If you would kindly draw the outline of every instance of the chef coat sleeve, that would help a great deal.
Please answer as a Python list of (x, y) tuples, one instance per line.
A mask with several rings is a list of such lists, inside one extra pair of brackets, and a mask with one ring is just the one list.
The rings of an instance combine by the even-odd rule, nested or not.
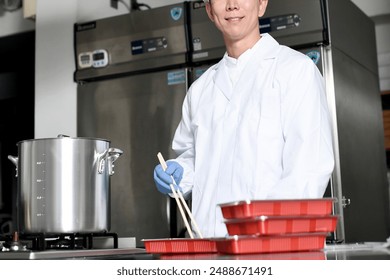
[(280, 180), (270, 191), (267, 199), (297, 198), (319, 198), (323, 196), (327, 186), (334, 167), (334, 157), (332, 143), (332, 132), (323, 78), (314, 63), (305, 57), (305, 59), (300, 59), (298, 63), (294, 63), (294, 67), (285, 67), (279, 68), (279, 76), (288, 78), (282, 82), (277, 83), (281, 94), (281, 122), (285, 144), (283, 150), (282, 160), (283, 172)]
[(193, 186), (195, 153), (194, 142), (194, 135), (192, 130), (191, 121), (191, 97), (192, 87), (190, 87), (184, 100), (182, 108), (182, 118), (176, 130), (172, 144), (172, 148), (178, 156), (175, 160), (181, 165), (183, 166), (184, 171), (182, 180), (179, 184), (185, 197), (190, 194)]

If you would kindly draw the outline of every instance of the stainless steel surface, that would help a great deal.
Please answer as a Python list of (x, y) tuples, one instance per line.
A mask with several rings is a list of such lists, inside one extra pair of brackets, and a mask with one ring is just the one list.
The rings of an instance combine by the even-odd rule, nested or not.
[(343, 209), (345, 229), (345, 238), (347, 242), (376, 241), (384, 240), (389, 234), (389, 208), (384, 139), (384, 134), (380, 93), (378, 81), (378, 76), (345, 53), (336, 48), (332, 48), (334, 87), (337, 114), (338, 140), (339, 149), (338, 153), (341, 182), (341, 193), (342, 197), (338, 197), (341, 203), (343, 197), (350, 200), (350, 205)]
[(276, 39), (277, 37), (278, 42), (284, 45), (297, 47), (298, 46), (302, 46), (322, 44), (328, 35), (325, 29), (327, 25), (325, 8), (327, 1), (319, 0), (314, 1), (312, 0), (296, 0), (292, 1), (276, 0), (271, 0), (268, 5), (266, 12), (263, 18), (269, 18), (287, 15), (293, 13), (298, 15), (301, 20), (298, 26), (294, 28), (281, 29), (275, 32), (270, 32)]
[(334, 209), (333, 214), (339, 215), (339, 219), (338, 223), (337, 228), (334, 234), (334, 240), (345, 240), (345, 229), (343, 207), (340, 201), (343, 197), (341, 175), (340, 157), (339, 156), (340, 152), (340, 148), (338, 138), (338, 111), (336, 105), (335, 85), (333, 73), (334, 73), (334, 67), (332, 56), (332, 48), (328, 46), (323, 46), (321, 54), (324, 67), (322, 72), (324, 77), (326, 88), (326, 92), (332, 128), (333, 137), (332, 141), (335, 157), (335, 165), (334, 170), (331, 177), (330, 184), (330, 195), (338, 199), (339, 201), (338, 203), (334, 205)]
[(330, 35), (330, 39), (332, 47), (340, 51), (350, 57), (374, 75), (378, 76), (378, 63), (375, 32), (375, 25), (372, 19), (365, 15), (352, 1), (344, 0), (327, 0)]
[[(112, 230), (120, 236), (136, 236), (138, 246), (143, 246), (141, 238), (162, 238), (177, 234), (176, 207), (170, 198), (156, 191), (153, 175), (154, 166), (158, 164), (156, 156), (159, 151), (168, 158), (174, 157), (171, 147), (172, 138), (181, 117), (181, 108), (188, 84), (188, 70), (182, 66), (187, 62), (188, 47), (185, 3), (177, 4), (102, 20), (95, 22), (96, 28), (76, 32), (76, 54), (105, 48), (111, 57), (108, 66), (101, 68), (78, 69), (75, 76), (78, 83), (78, 136), (105, 138), (109, 137), (113, 144), (123, 149), (124, 155), (116, 174), (112, 178)], [(131, 46), (138, 45), (136, 52)], [(165, 38), (161, 42), (155, 38)], [(79, 24), (80, 28), (87, 25)]]
[[(103, 237), (93, 237), (93, 249), (60, 249), (34, 250), (26, 249), (17, 251), (13, 250), (1, 250), (3, 244), (8, 242), (0, 242), (0, 260), (5, 259), (13, 260), (14, 259), (26, 260), (39, 259), (43, 260), (54, 259), (96, 259), (121, 258), (126, 255), (128, 259), (135, 258), (136, 254), (140, 258), (145, 259), (152, 258), (145, 253), (145, 249), (140, 248), (136, 248), (136, 237), (128, 237), (118, 238), (118, 248), (113, 247), (113, 237)], [(25, 244), (25, 242), (21, 240), (21, 244)]]
[(381, 259), (390, 260), (390, 247), (388, 242), (367, 242), (363, 243), (351, 243), (343, 244), (329, 245), (325, 246), (324, 252), (326, 255), (327, 259), (332, 260), (379, 260)]
[[(171, 220), (170, 199), (157, 191), (153, 179), (153, 169), (158, 163), (156, 156), (159, 150), (168, 158), (172, 158), (171, 141), (177, 125), (181, 116), (181, 105), (185, 96), (187, 75), (184, 69), (161, 71), (124, 77), (111, 80), (83, 84), (78, 86), (78, 136), (110, 137), (113, 144), (123, 149), (124, 155), (121, 159), (121, 164), (116, 167), (117, 172), (112, 178), (112, 230), (122, 236), (136, 236), (138, 240), (146, 238), (170, 237), (171, 231), (170, 224)], [(176, 82), (171, 84), (167, 79), (171, 74), (181, 76)], [(139, 246), (144, 245), (139, 241)]]
[[(333, 133), (333, 145), (335, 153), (335, 166), (327, 195), (337, 198), (338, 202), (334, 208), (334, 213), (340, 217), (337, 229), (334, 234), (335, 239), (350, 242), (377, 241), (383, 240), (390, 234), (389, 199), (386, 175), (386, 165), (382, 113), (377, 65), (374, 23), (350, 1), (344, 0), (296, 0), (286, 3), (282, 0), (274, 0), (269, 3), (265, 17), (288, 14), (293, 12), (299, 15), (302, 23), (295, 27), (270, 33), (281, 43), (288, 45), (304, 53), (314, 50), (321, 54), (321, 58), (317, 65), (324, 76), (329, 110), (330, 110)], [(345, 204), (349, 200), (349, 205)]]
[[(185, 22), (185, 8), (183, 3), (167, 6), (145, 11), (136, 11), (124, 15), (76, 25), (77, 54), (103, 49), (107, 51), (109, 55), (108, 67), (98, 68), (93, 68), (77, 69), (76, 74), (76, 80), (90, 80), (103, 77), (125, 74), (173, 65), (184, 65), (187, 61), (187, 32)], [(145, 45), (160, 37), (166, 45), (159, 49), (155, 46), (145, 47), (138, 53), (134, 53), (131, 48), (133, 43), (143, 41)]]
[[(329, 8), (328, 13), (330, 44), (317, 47), (321, 50), (322, 72), (325, 79), (328, 103), (330, 111), (333, 131), (333, 143), (335, 154), (335, 167), (331, 180), (331, 196), (337, 198), (338, 202), (335, 206), (334, 213), (340, 216), (339, 222), (335, 235), (335, 239), (344, 240), (348, 242), (377, 241), (382, 240), (389, 235), (389, 206), (386, 175), (386, 166), (384, 142), (381, 101), (376, 66), (375, 31), (373, 23), (355, 6), (348, 1), (335, 1), (331, 0), (326, 3)], [(361, 36), (368, 38), (363, 44), (359, 43)], [(343, 13), (347, 9), (350, 13)], [(348, 24), (345, 24), (346, 16)]]
[(0, 252), (0, 259), (9, 260), (36, 260), (59, 259), (80, 259), (96, 258), (100, 259), (111, 258), (116, 257), (117, 258), (122, 255), (128, 255), (145, 254), (145, 250), (140, 248), (120, 248), (116, 249), (101, 249), (79, 250), (56, 250), (34, 251), (4, 252)]
[(54, 138), (26, 140), (18, 143), (18, 157), (11, 158), (13, 162), (17, 163), (18, 177), (18, 231), (26, 233), (36, 233), (40, 232), (51, 233), (104, 232), (110, 230), (110, 184), (109, 180), (112, 173), (113, 163), (122, 152), (118, 149), (109, 148), (110, 142), (104, 139), (59, 137)]

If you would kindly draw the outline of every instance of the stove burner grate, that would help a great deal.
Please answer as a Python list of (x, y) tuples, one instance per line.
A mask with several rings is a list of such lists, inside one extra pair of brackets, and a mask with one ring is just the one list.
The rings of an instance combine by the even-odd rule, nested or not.
[[(93, 243), (95, 238), (104, 237), (111, 237), (113, 240), (113, 248), (116, 249), (118, 248), (118, 235), (115, 233), (104, 232), (100, 233), (62, 233), (58, 234), (38, 233), (19, 233), (19, 243), (28, 242), (27, 249), (31, 250), (40, 251), (49, 250), (47, 249), (67, 250), (93, 249)], [(5, 241), (11, 241), (13, 237), (6, 237)]]

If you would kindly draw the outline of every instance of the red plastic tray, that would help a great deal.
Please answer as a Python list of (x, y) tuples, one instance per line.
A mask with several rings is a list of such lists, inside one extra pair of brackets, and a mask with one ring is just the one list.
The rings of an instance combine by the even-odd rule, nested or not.
[(286, 252), (309, 251), (322, 250), (325, 244), (327, 233), (308, 233), (306, 234), (294, 234), (278, 235), (256, 236), (233, 236), (222, 239), (217, 239), (216, 242), (218, 252), (224, 254), (250, 254), (263, 253)]
[(149, 253), (159, 254), (174, 253), (213, 253), (217, 252), (215, 240), (205, 239), (176, 238), (168, 238), (166, 239), (146, 239), (142, 240), (145, 246), (145, 250)]
[(335, 200), (334, 198), (323, 198), (319, 199), (305, 199), (295, 200), (291, 199), (281, 200), (257, 200), (239, 201), (230, 203), (220, 204), (223, 216), (226, 219), (230, 219), (260, 216), (274, 216), (297, 215), (327, 215), (331, 214), (333, 204)]
[(225, 222), (229, 235), (263, 235), (280, 234), (297, 233), (320, 232), (330, 232), (335, 230), (337, 223), (338, 216), (259, 216), (261, 217), (226, 220)]
[[(268, 253), (246, 254), (229, 254), (231, 255), (224, 254), (230, 258), (227, 259), (240, 260), (326, 260), (326, 255), (322, 249), (317, 251), (294, 252), (280, 252)], [(220, 256), (222, 254), (217, 254)]]
[(226, 254), (210, 253), (188, 254), (161, 254), (158, 259), (165, 260), (326, 260), (326, 255), (323, 249), (317, 251), (293, 252), (282, 252), (268, 253), (246, 254)]

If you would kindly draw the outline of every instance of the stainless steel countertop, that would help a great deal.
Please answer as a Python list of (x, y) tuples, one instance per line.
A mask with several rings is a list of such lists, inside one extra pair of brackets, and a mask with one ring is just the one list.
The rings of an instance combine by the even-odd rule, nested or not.
[(35, 251), (9, 252), (0, 252), (0, 259), (17, 259), (21, 260), (36, 259), (84, 259), (117, 260), (390, 260), (390, 248), (388, 243), (370, 242), (364, 243), (326, 245), (323, 250), (315, 251), (277, 253), (250, 254), (232, 255), (214, 253), (198, 254), (149, 254), (142, 248), (97, 249), (85, 250), (50, 250), (34, 252)]
[(108, 237), (96, 237), (94, 240), (94, 247), (91, 249), (50, 249), (41, 251), (39, 250), (26, 250), (12, 251), (2, 250), (2, 244), (0, 241), (0, 260), (27, 260), (70, 259), (119, 259), (124, 257), (125, 255), (127, 259), (153, 259), (152, 255), (146, 253), (145, 249), (141, 248), (136, 248), (136, 241), (134, 237), (124, 237), (118, 238), (118, 248), (113, 249), (113, 239)]
[(170, 260), (203, 260), (207, 259), (212, 260), (390, 260), (390, 248), (388, 243), (372, 242), (366, 242), (368, 243), (345, 244), (338, 244), (326, 245), (323, 250), (316, 251), (294, 252), (276, 253), (254, 254), (231, 255), (217, 254), (177, 254), (157, 255), (157, 259)]
[[(109, 259), (113, 258), (120, 259), (124, 256), (130, 259), (139, 259), (148, 258), (146, 253), (144, 249), (138, 248), (119, 248), (117, 249), (99, 249), (77, 250), (56, 250), (34, 251), (12, 251), (0, 252), (0, 259), (15, 260), (27, 260), (64, 259)], [(152, 259), (152, 256), (148, 257)]]

